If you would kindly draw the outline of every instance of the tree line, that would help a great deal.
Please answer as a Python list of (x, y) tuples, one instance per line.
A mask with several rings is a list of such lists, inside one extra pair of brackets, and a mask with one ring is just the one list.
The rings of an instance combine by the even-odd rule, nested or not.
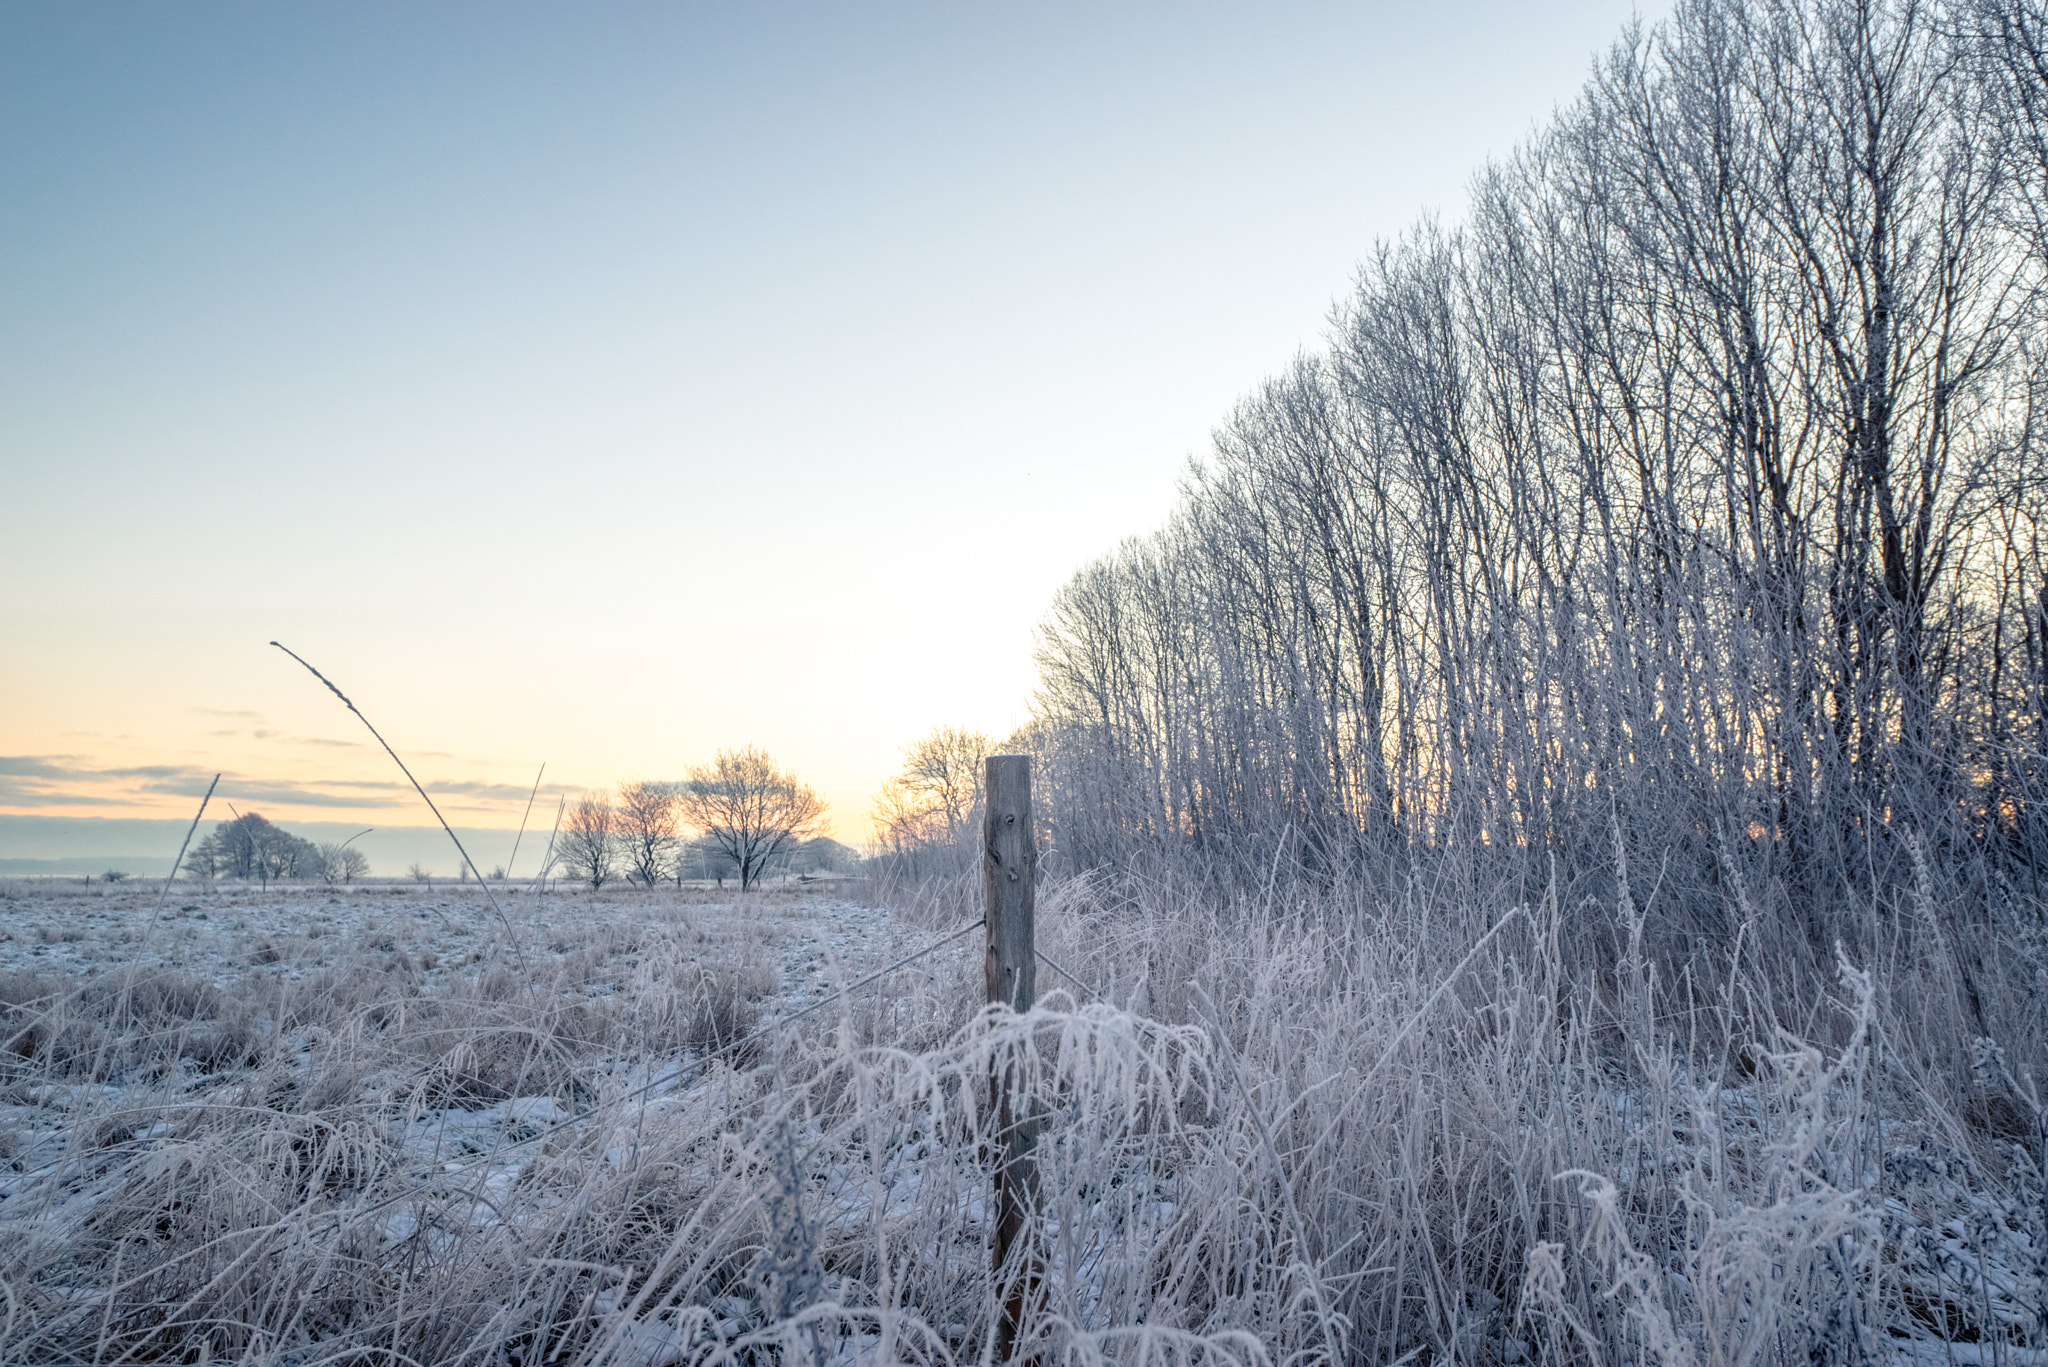
[[(711, 764), (692, 768), (681, 782), (637, 780), (616, 789), (587, 792), (569, 805), (551, 853), (565, 874), (596, 888), (621, 878), (648, 886), (690, 878), (737, 879), (743, 891), (752, 889), (763, 876), (782, 869), (800, 872), (849, 869), (858, 855), (824, 835), (825, 804), (814, 791), (757, 747), (719, 751)], [(695, 840), (683, 835), (686, 825), (702, 832)]]
[(1375, 251), (1334, 311), (1327, 342), (1248, 394), (1220, 427), (1165, 527), (1082, 569), (1060, 594), (1039, 632), (1040, 689), (1030, 738), (1063, 857), (1080, 866), (1168, 857), (1235, 879), (1286, 867), (1413, 877), (1418, 858), (1462, 850), (1520, 897), (1561, 864), (1657, 869), (1665, 890), (1771, 897), (1825, 941), (1824, 904), (1853, 901), (1923, 856), (2038, 895), (2048, 844), (2041, 793), (2048, 736), (2048, 523), (2042, 455), (2048, 192), (2048, 25), (2041, 0), (1685, 0), (1664, 23), (1631, 29), (1597, 64), (1581, 95), (1511, 158), (1479, 175), (1462, 225), (1426, 221)]
[[(691, 879), (736, 880), (747, 891), (771, 873), (849, 872), (861, 862), (859, 853), (825, 835), (825, 805), (812, 788), (756, 747), (719, 751), (711, 764), (690, 769), (684, 781), (636, 780), (613, 790), (587, 791), (566, 807), (539, 876), (561, 873), (596, 888), (621, 879), (648, 886)], [(346, 882), (369, 874), (369, 859), (346, 842), (317, 844), (298, 837), (252, 812), (221, 823), (187, 853), (182, 869), (198, 879)], [(417, 863), (408, 872), (417, 880), (428, 876)]]

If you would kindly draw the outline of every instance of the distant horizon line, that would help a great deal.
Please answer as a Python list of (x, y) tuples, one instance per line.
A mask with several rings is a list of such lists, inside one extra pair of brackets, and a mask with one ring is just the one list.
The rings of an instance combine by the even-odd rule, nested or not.
[[(163, 823), (182, 826), (192, 824), (191, 816), (172, 816), (58, 815), (0, 810), (0, 820), (66, 822), (140, 822)], [(265, 817), (276, 824), (364, 826), (366, 822), (324, 817), (316, 818)], [(435, 823), (394, 822), (370, 827), (383, 830), (405, 830), (422, 829), (440, 832), (443, 828)], [(501, 826), (470, 824), (456, 826), (457, 830), (498, 831), (515, 832), (521, 828), (516, 823)], [(211, 812), (199, 822), (202, 826), (211, 824)], [(233, 815), (222, 815), (217, 819), (230, 822), (236, 819)], [(531, 823), (524, 829), (536, 829)]]
[[(47, 872), (57, 874), (99, 873), (111, 867), (136, 875), (163, 876), (191, 825), (191, 817), (57, 816), (0, 812), (0, 877)], [(370, 856), (375, 877), (418, 862), (439, 876), (456, 874), (457, 855), (441, 825), (269, 818), (287, 832), (317, 842), (344, 840), (366, 830), (372, 833), (358, 847)], [(515, 880), (544, 854), (553, 822), (519, 827), (454, 825), (453, 829), (481, 870), (510, 863)], [(866, 856), (877, 852), (873, 842), (834, 837), (839, 843)], [(217, 825), (210, 810), (194, 841)], [(141, 847), (160, 845), (154, 852), (144, 853)], [(221, 822), (234, 819), (222, 812)]]

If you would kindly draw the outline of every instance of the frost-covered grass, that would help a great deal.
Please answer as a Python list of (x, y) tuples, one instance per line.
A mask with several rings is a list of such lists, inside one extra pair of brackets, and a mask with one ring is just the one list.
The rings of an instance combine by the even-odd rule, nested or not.
[[(1046, 1362), (2034, 1362), (2042, 1344), (2044, 1205), (2025, 1038), (1942, 1072), (1951, 983), (1929, 967), (1845, 957), (1810, 999), (1791, 1001), (1763, 968), (1660, 985), (1633, 907), (1445, 905), (1420, 892), (1386, 905), (1328, 889), (1239, 900), (1094, 877), (1046, 886), (1039, 944), (1085, 987), (1041, 968), (1041, 1007), (1026, 1018), (977, 1012), (981, 952), (974, 936), (781, 1030), (769, 1023), (973, 915), (964, 889), (889, 912), (809, 895), (611, 894), (507, 902), (518, 956), (473, 889), (178, 893), (152, 930), (149, 891), (0, 891), (4, 1079), (0, 1360), (685, 1363), (986, 1360), (1006, 1290), (989, 1268), (990, 1077), (1014, 1078), (1038, 1099), (1040, 1223), (1023, 1339)], [(1992, 1008), (2039, 968), (2021, 942), (1976, 987)]]

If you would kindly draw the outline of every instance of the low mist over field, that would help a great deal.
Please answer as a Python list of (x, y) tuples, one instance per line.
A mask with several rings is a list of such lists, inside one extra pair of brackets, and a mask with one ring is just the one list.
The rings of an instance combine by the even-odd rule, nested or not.
[(0, 441), (11, 478), (0, 512), (0, 1100), (0, 1362), (647, 1367), (1253, 1367), (2048, 1363), (2048, 2), (1690, 0), (1632, 16), (1607, 7), (559, 10), (0, 9)]

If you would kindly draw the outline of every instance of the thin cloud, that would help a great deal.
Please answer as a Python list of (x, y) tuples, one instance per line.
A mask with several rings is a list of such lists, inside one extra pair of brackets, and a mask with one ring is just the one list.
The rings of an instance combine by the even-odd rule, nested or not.
[[(443, 781), (424, 784), (430, 793), (438, 795), (444, 793), (478, 799), (505, 801), (516, 800), (524, 802), (532, 790), (529, 786), (478, 781)], [(548, 796), (564, 790), (545, 787), (542, 792)]]
[[(531, 790), (529, 786), (474, 780), (428, 779), (421, 781), (428, 793), (437, 799), (446, 796), (488, 801), (525, 801)], [(356, 780), (335, 778), (320, 780), (321, 787), (332, 789), (348, 789), (387, 793), (402, 797), (412, 792), (410, 785), (397, 780)], [(562, 790), (544, 787), (543, 794), (552, 794)]]
[[(195, 764), (160, 764), (91, 768), (69, 755), (36, 756), (0, 756), (0, 805), (26, 807), (73, 805), (119, 806), (141, 794), (189, 797), (205, 790), (217, 771)], [(395, 779), (322, 779), (311, 783), (255, 778), (229, 773), (223, 775), (219, 795), (241, 803), (346, 809), (378, 809), (403, 805), (411, 800), (410, 786)], [(494, 812), (493, 804), (524, 802), (531, 790), (524, 785), (476, 780), (434, 780), (425, 785), (437, 799), (466, 799), (461, 811)], [(356, 743), (305, 737), (302, 743), (341, 748), (360, 748)], [(549, 785), (544, 795), (556, 796), (564, 789)]]
[(255, 740), (278, 741), (289, 744), (351, 750), (367, 748), (362, 742), (321, 737), (295, 736), (260, 727), (252, 728), (237, 727), (210, 731), (209, 736), (224, 738), (248, 737)]
[(71, 806), (124, 806), (123, 800), (95, 795), (53, 791), (46, 788), (25, 786), (20, 780), (10, 777), (0, 777), (0, 806), (27, 807)]
[(191, 765), (147, 765), (91, 771), (86, 771), (85, 777), (96, 779), (144, 779), (162, 782), (173, 781), (188, 784), (196, 782), (203, 786), (217, 771)]
[[(353, 809), (359, 808), (382, 809), (394, 805), (388, 798), (339, 794), (285, 782), (260, 782), (223, 780), (221, 796), (241, 802)], [(145, 784), (145, 791), (172, 791), (166, 787)]]
[(394, 780), (357, 780), (330, 778), (319, 780), (324, 785), (330, 787), (365, 789), (390, 792), (410, 792), (410, 786)]
[(126, 799), (101, 792), (78, 791), (77, 785), (106, 786), (111, 783), (140, 778), (151, 780), (145, 791), (164, 791), (187, 795), (202, 790), (212, 774), (190, 766), (161, 765), (111, 770), (91, 769), (70, 762), (74, 756), (0, 756), (0, 805), (23, 807), (68, 806), (125, 806)]
[(91, 776), (92, 771), (79, 769), (70, 764), (58, 762), (77, 760), (77, 756), (0, 756), (0, 776), (23, 777), (36, 777), (65, 780)]

